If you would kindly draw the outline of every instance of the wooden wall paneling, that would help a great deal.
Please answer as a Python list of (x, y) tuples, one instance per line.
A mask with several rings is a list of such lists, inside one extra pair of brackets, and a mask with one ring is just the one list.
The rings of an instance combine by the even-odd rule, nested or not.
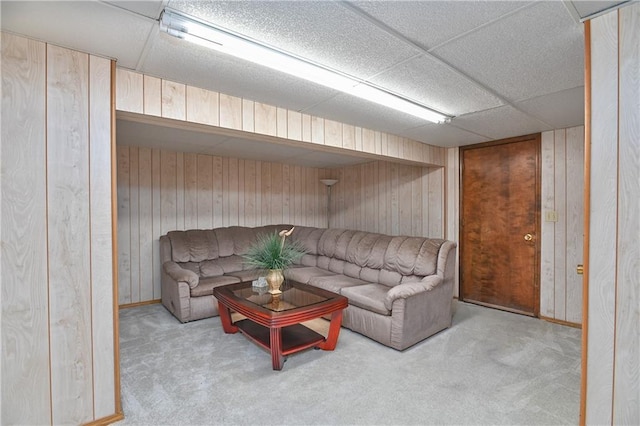
[(380, 161), (378, 164), (378, 222), (377, 226), (378, 228), (377, 232), (384, 234), (389, 234), (390, 230), (389, 226), (389, 214), (391, 197), (388, 195), (390, 194), (389, 187), (390, 183), (389, 176), (389, 163)]
[(271, 172), (272, 183), (271, 210), (271, 223), (283, 223), (283, 202), (284, 198), (283, 189), (283, 165), (280, 163), (272, 163)]
[(577, 264), (583, 264), (584, 210), (584, 126), (574, 127), (566, 130), (566, 215), (566, 229), (566, 247), (564, 252), (566, 269), (565, 285), (566, 289), (566, 299), (565, 320), (574, 323), (582, 323), (582, 306), (583, 276), (576, 273)]
[(363, 165), (364, 173), (362, 179), (362, 185), (363, 190), (362, 197), (362, 205), (363, 225), (362, 229), (369, 232), (376, 232), (376, 222), (378, 215), (378, 203), (375, 184), (379, 183), (377, 173), (377, 162), (370, 162)]
[(356, 150), (355, 142), (356, 136), (356, 131), (355, 126), (350, 125), (346, 124), (342, 124), (342, 147), (346, 149), (352, 150)]
[(292, 222), (291, 218), (293, 217), (291, 209), (292, 208), (291, 185), (291, 175), (290, 175), (292, 167), (286, 164), (282, 164), (282, 224), (288, 224)]
[(223, 201), (223, 158), (215, 155), (212, 159), (211, 181), (213, 208), (212, 213), (210, 213), (212, 225), (212, 227), (219, 227), (224, 226)]
[(288, 138), (288, 120), (287, 109), (278, 107), (276, 115), (276, 128), (277, 128), (276, 132), (278, 137), (283, 138)]
[[(138, 194), (139, 200), (138, 204), (139, 212), (138, 216), (139, 220), (139, 257), (140, 261), (139, 270), (139, 281), (140, 285), (138, 301), (145, 301), (154, 300), (154, 281), (153, 266), (158, 264), (159, 261), (154, 260), (153, 206), (152, 161), (152, 150), (149, 148), (138, 148)], [(118, 230), (122, 222), (118, 217)]]
[(160, 157), (160, 235), (163, 235), (170, 231), (177, 229), (177, 153), (164, 150), (160, 150)]
[(198, 179), (197, 154), (191, 153), (184, 153), (184, 207), (185, 229), (198, 229)]
[(259, 226), (258, 217), (258, 213), (256, 209), (256, 160), (245, 160), (244, 165), (244, 185), (242, 185), (244, 195), (243, 200), (244, 198), (243, 206), (244, 212), (243, 219), (246, 226)]
[(162, 79), (162, 90), (161, 105), (162, 117), (180, 120), (186, 120), (186, 85)]
[(222, 204), (222, 226), (229, 226), (230, 206), (230, 199), (229, 172), (229, 158), (225, 157), (221, 157), (222, 165), (222, 174), (221, 178), (222, 188), (221, 194)]
[(411, 184), (412, 186), (411, 191), (412, 195), (411, 200), (411, 216), (412, 228), (411, 235), (418, 236), (423, 236), (427, 231), (427, 225), (423, 223), (424, 217), (423, 199), (428, 193), (423, 192), (422, 187), (423, 176), (427, 173), (427, 169), (419, 167), (411, 167), (413, 174)]
[[(446, 180), (446, 190), (445, 194), (446, 202), (446, 219), (447, 231), (444, 238), (459, 243), (459, 224), (460, 186), (459, 175), (460, 171), (459, 156), (459, 148), (448, 148), (446, 152), (446, 167), (447, 171)], [(458, 278), (459, 268), (456, 266), (455, 270), (455, 279), (454, 296), (459, 297), (459, 280)], [(456, 265), (459, 263), (459, 246), (456, 255)]]
[(238, 160), (237, 158), (228, 158), (228, 174), (227, 178), (228, 182), (228, 201), (226, 205), (228, 213), (225, 214), (226, 220), (226, 226), (230, 226), (239, 224), (239, 218), (240, 190), (239, 186), (240, 164), (242, 160)]
[(555, 318), (555, 260), (556, 256), (555, 247), (555, 222), (545, 221), (545, 216), (547, 212), (555, 211), (555, 144), (554, 131), (542, 132), (541, 139), (541, 207), (542, 213), (540, 242), (541, 252), (540, 297), (540, 315), (551, 318)]
[(355, 150), (358, 151), (362, 151), (363, 149), (363, 141), (362, 143), (363, 137), (363, 128), (361, 127), (356, 126), (355, 129)]
[(93, 399), (86, 396), (93, 394), (92, 348), (91, 341), (91, 260), (89, 178), (88, 55), (47, 44), (47, 178), (49, 274), (51, 390), (53, 396), (52, 424), (84, 423), (93, 419)]
[(140, 269), (137, 267), (140, 263), (140, 220), (139, 215), (140, 209), (139, 204), (140, 200), (139, 191), (140, 187), (139, 182), (139, 149), (136, 147), (130, 147), (128, 160), (129, 168), (128, 191), (129, 196), (128, 225), (129, 237), (127, 241), (129, 244), (128, 254), (129, 252), (130, 265), (129, 272), (131, 293), (130, 302), (133, 303), (140, 301)]
[(0, 228), (2, 236), (1, 255), (2, 307), (1, 326), (2, 386), (0, 424), (52, 424), (51, 407), (49, 349), (49, 317), (46, 224), (46, 111), (45, 107), (46, 63), (46, 44), (2, 32), (1, 37), (2, 83), (1, 165), (2, 171)]
[(219, 119), (220, 127), (230, 128), (231, 129), (242, 130), (242, 99), (232, 96), (220, 93), (219, 96)]
[(287, 115), (287, 138), (292, 140), (296, 140), (300, 141), (303, 140), (302, 133), (302, 115), (300, 112), (288, 110)]
[(399, 233), (403, 235), (412, 235), (412, 212), (411, 214), (412, 206), (411, 202), (412, 194), (412, 190), (413, 168), (409, 166), (400, 165), (398, 166), (399, 172), (399, 177), (398, 200), (397, 208), (399, 212), (398, 216), (400, 221), (399, 226)]
[(246, 131), (257, 133), (262, 133), (257, 131), (256, 124), (256, 118), (255, 116), (257, 103), (246, 99), (242, 99), (242, 129)]
[(362, 206), (363, 205), (362, 190), (361, 190), (363, 182), (362, 177), (364, 169), (363, 165), (360, 165), (354, 168), (354, 178), (352, 182), (353, 186), (352, 194), (353, 194), (352, 202), (353, 202), (352, 206), (353, 214), (355, 220), (354, 222), (353, 229), (359, 230), (363, 229), (364, 225), (363, 211)]
[(219, 103), (220, 101), (218, 92), (187, 86), (186, 91), (186, 117), (187, 121), (214, 126), (219, 126)]
[(362, 151), (369, 153), (375, 153), (375, 131), (368, 129), (362, 128), (362, 139), (361, 137), (362, 144)]
[(324, 133), (324, 139), (325, 145), (337, 147), (342, 147), (342, 140), (343, 136), (342, 123), (336, 121), (330, 120), (324, 120), (324, 126), (325, 124)]
[(589, 280), (587, 365), (586, 424), (608, 424), (612, 422), (612, 408), (614, 357), (615, 294), (616, 270), (616, 240), (610, 236), (617, 234), (616, 221), (618, 200), (615, 185), (617, 173), (617, 146), (618, 132), (617, 128), (618, 84), (618, 40), (617, 13), (609, 13), (591, 21), (591, 58), (592, 94), (591, 98), (592, 130), (591, 158), (596, 159), (590, 165), (591, 183), (590, 227)]
[(277, 136), (278, 132), (277, 125), (277, 108), (273, 106), (256, 102), (255, 105), (255, 132), (272, 136)]
[(566, 179), (566, 131), (564, 129), (554, 131), (554, 189), (555, 209), (557, 213), (558, 220), (555, 224), (554, 241), (554, 251), (556, 254), (554, 268), (555, 293), (554, 298), (554, 318), (566, 320), (566, 279), (567, 273), (566, 256), (563, 256), (566, 248), (567, 224), (566, 191), (567, 184)]
[(145, 115), (162, 116), (162, 82), (160, 78), (152, 77), (144, 74), (143, 79), (143, 110)]
[(442, 201), (444, 198), (444, 168), (440, 167), (428, 169), (429, 183), (429, 199), (428, 203), (429, 213), (429, 227), (427, 236), (433, 238), (444, 238), (444, 205)]
[(94, 419), (112, 415), (116, 412), (114, 396), (115, 387), (114, 323), (110, 320), (114, 318), (113, 305), (113, 262), (111, 249), (112, 243), (112, 214), (111, 204), (112, 198), (111, 177), (112, 173), (111, 152), (111, 60), (90, 56), (89, 70), (90, 104), (89, 115), (90, 167), (91, 257), (91, 299), (92, 303), (91, 314), (94, 387)]
[(185, 176), (184, 167), (184, 154), (181, 152), (177, 152), (176, 155), (176, 226), (178, 230), (185, 230), (185, 189), (184, 180)]
[(261, 208), (260, 210), (262, 223), (273, 223), (271, 219), (271, 196), (272, 192), (271, 163), (263, 162), (261, 166)]
[[(213, 223), (214, 213), (214, 199), (215, 193), (213, 190), (213, 156), (197, 154), (197, 217), (197, 229), (209, 229), (214, 227)], [(221, 214), (218, 219), (221, 225)]]
[(638, 329), (640, 315), (638, 308), (640, 301), (640, 246), (638, 239), (640, 224), (640, 50), (640, 4), (637, 3), (619, 10), (620, 41), (619, 98), (619, 211), (623, 213), (618, 216), (617, 273), (618, 284), (617, 289), (615, 348), (615, 364), (613, 415), (612, 424), (640, 424), (640, 341)]
[(390, 187), (390, 191), (388, 195), (390, 198), (390, 210), (389, 219), (390, 219), (388, 228), (393, 236), (400, 234), (400, 221), (401, 219), (399, 215), (399, 198), (398, 189), (400, 180), (399, 179), (399, 165), (391, 162), (389, 173)]
[(260, 225), (264, 224), (264, 220), (262, 210), (262, 182), (261, 178), (262, 174), (262, 162), (257, 161), (255, 167), (255, 174), (256, 178), (255, 187), (255, 198), (256, 220), (256, 225)]
[(143, 75), (138, 73), (121, 68), (117, 68), (116, 73), (116, 83), (117, 87), (116, 94), (116, 106), (118, 110), (126, 111), (140, 114), (144, 113), (144, 90)]
[(302, 114), (302, 141), (307, 142), (312, 142), (312, 131), (311, 116), (307, 114)]
[(302, 183), (302, 166), (294, 166), (293, 177), (293, 189), (294, 193), (293, 208), (294, 213), (293, 216), (293, 224), (302, 224), (304, 219), (303, 204), (304, 197), (302, 191), (303, 186)]
[(238, 204), (237, 208), (238, 214), (238, 224), (241, 226), (247, 226), (246, 223), (245, 200), (246, 194), (245, 190), (246, 186), (245, 179), (245, 165), (246, 161), (243, 159), (238, 159)]
[(161, 270), (159, 244), (159, 238), (162, 234), (161, 197), (161, 181), (160, 177), (161, 171), (161, 158), (160, 150), (156, 149), (151, 149), (151, 167), (152, 185), (151, 189), (152, 199), (152, 219), (151, 217), (153, 241), (152, 246), (153, 252), (152, 256), (153, 262), (153, 268), (152, 272), (153, 280), (153, 299), (161, 299), (161, 293), (160, 272)]
[(132, 303), (131, 268), (131, 230), (130, 207), (130, 174), (129, 153), (131, 148), (127, 146), (117, 146), (117, 178), (118, 210), (118, 262), (119, 304)]
[(324, 124), (325, 120), (323, 118), (315, 116), (311, 116), (310, 125), (311, 123), (311, 141), (312, 143), (324, 145), (325, 141), (324, 128)]

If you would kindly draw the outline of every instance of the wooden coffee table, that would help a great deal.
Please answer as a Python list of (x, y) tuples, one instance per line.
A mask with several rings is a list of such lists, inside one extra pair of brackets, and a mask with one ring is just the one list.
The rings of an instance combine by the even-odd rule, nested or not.
[[(282, 293), (276, 300), (267, 291), (252, 287), (252, 281), (215, 287), (213, 292), (218, 301), (220, 317), (225, 333), (235, 333), (239, 331), (256, 344), (270, 352), (274, 370), (281, 370), (286, 356), (313, 347), (324, 350), (335, 350), (342, 321), (342, 312), (348, 305), (347, 298), (335, 293), (291, 280), (287, 280), (281, 287)], [(331, 314), (331, 319), (328, 333), (326, 337), (300, 323)], [(231, 318), (231, 310), (247, 318), (234, 322)]]

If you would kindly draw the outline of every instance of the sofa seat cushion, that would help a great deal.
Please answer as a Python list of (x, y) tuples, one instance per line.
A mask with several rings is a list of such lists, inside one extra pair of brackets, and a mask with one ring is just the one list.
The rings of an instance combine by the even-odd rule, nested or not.
[(343, 289), (350, 287), (357, 286), (361, 286), (367, 284), (367, 282), (359, 279), (350, 277), (343, 275), (335, 275), (333, 276), (329, 276), (312, 278), (308, 283), (312, 285), (335, 293), (342, 294)]
[(290, 268), (285, 271), (284, 274), (287, 279), (291, 279), (303, 283), (309, 283), (310, 280), (316, 277), (331, 276), (337, 275), (336, 274), (321, 268), (315, 267), (304, 267)]
[(265, 276), (266, 272), (262, 270), (258, 269), (247, 269), (249, 270), (237, 271), (228, 273), (224, 275), (236, 277), (243, 282), (256, 280), (259, 276)]
[(209, 295), (213, 295), (213, 288), (223, 285), (236, 283), (241, 282), (239, 278), (232, 276), (219, 276), (213, 277), (201, 278), (198, 285), (190, 290), (191, 297), (196, 297)]
[(349, 304), (352, 305), (357, 306), (363, 309), (375, 312), (379, 314), (389, 316), (392, 312), (385, 307), (385, 297), (391, 288), (382, 284), (370, 283), (368, 284), (351, 287), (343, 288), (341, 294), (349, 299)]

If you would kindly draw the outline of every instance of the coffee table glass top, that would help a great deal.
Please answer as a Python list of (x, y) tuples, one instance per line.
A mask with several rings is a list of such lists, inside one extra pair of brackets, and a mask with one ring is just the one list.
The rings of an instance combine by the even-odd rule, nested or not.
[(274, 312), (281, 312), (302, 307), (306, 307), (329, 300), (329, 298), (322, 295), (307, 286), (302, 285), (294, 281), (286, 280), (281, 287), (282, 293), (277, 297), (273, 297), (268, 291), (268, 287), (254, 287), (251, 282), (247, 282), (235, 285), (229, 286), (232, 293), (237, 297)]

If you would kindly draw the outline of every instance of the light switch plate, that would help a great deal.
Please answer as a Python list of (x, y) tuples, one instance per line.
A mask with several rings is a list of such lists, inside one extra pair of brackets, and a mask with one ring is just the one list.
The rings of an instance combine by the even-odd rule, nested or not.
[(557, 222), (558, 220), (558, 216), (556, 211), (546, 211), (545, 214), (545, 221), (548, 222)]

